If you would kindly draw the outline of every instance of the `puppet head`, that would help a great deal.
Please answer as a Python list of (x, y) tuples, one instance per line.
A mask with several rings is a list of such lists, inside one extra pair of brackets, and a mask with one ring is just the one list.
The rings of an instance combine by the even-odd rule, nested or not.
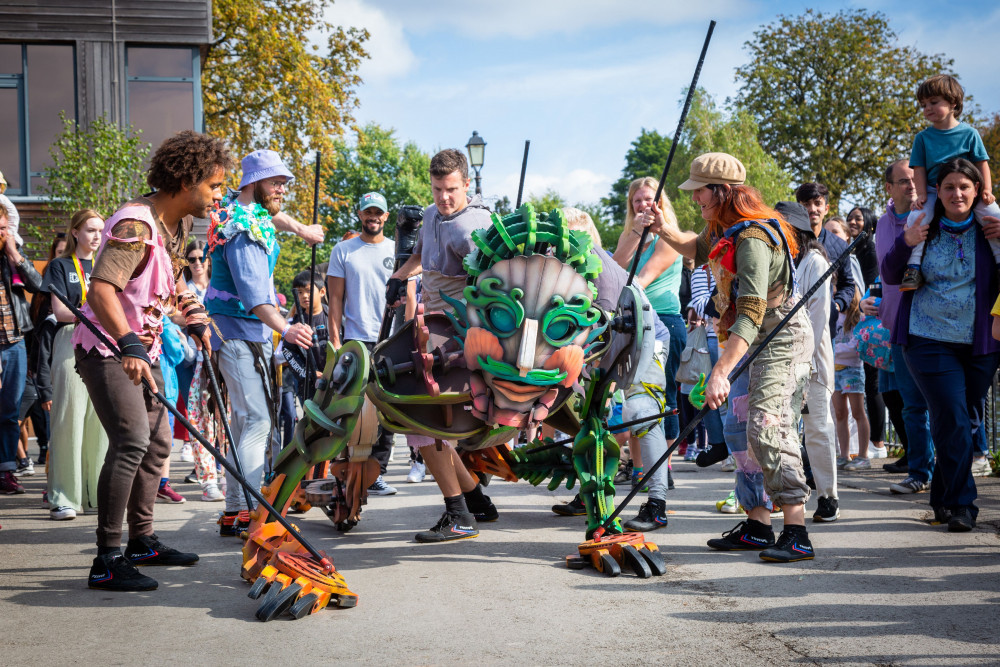
[(580, 376), (585, 355), (607, 324), (595, 302), (596, 292), (592, 279), (601, 271), (601, 260), (591, 251), (592, 241), (586, 233), (569, 229), (560, 209), (538, 215), (528, 203), (504, 218), (492, 215), (492, 227), (472, 232), (476, 249), (463, 260), (471, 281), (464, 291), (464, 302), (448, 298), (455, 311), (448, 314), (463, 340), (465, 361), (472, 373), (473, 413), (487, 422), (523, 428), (546, 418), (562, 388), (571, 388)]

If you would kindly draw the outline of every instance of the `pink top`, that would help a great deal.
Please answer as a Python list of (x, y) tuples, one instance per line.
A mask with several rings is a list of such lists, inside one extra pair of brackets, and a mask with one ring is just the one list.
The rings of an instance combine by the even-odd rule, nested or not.
[[(150, 231), (150, 238), (144, 242), (150, 246), (148, 261), (140, 274), (130, 279), (123, 290), (117, 295), (127, 321), (132, 331), (144, 337), (151, 336), (153, 341), (148, 351), (151, 360), (156, 361), (161, 351), (160, 335), (162, 331), (162, 321), (165, 304), (174, 294), (175, 284), (170, 257), (164, 246), (149, 208), (140, 204), (127, 204), (107, 220), (95, 259), (95, 263), (109, 240), (124, 243), (135, 243), (139, 238), (120, 239), (112, 235), (112, 231), (117, 223), (123, 220), (136, 220), (145, 223)], [(88, 351), (96, 348), (102, 356), (109, 357), (114, 355), (86, 326), (76, 326), (71, 341)], [(111, 338), (95, 316), (89, 302), (82, 306), (81, 311), (106, 335)]]

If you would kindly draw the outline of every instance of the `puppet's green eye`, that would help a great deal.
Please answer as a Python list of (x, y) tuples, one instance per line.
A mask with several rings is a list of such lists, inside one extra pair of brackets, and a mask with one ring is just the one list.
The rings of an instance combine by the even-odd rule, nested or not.
[(565, 315), (555, 317), (548, 321), (544, 328), (543, 335), (547, 342), (554, 346), (560, 346), (566, 344), (578, 335), (578, 328), (573, 318)]
[(512, 335), (515, 331), (517, 327), (514, 315), (506, 308), (498, 305), (494, 305), (487, 310), (487, 317), (492, 328), (496, 334), (502, 337), (506, 337)]

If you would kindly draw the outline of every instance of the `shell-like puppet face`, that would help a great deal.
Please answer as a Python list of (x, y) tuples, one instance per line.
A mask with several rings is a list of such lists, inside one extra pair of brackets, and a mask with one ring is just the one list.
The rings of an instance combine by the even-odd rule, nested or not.
[(561, 392), (564, 398), (580, 375), (586, 351), (608, 326), (599, 309), (592, 304), (597, 292), (592, 282), (601, 270), (601, 259), (591, 251), (592, 241), (585, 231), (571, 230), (561, 210), (537, 214), (529, 203), (503, 218), (493, 214), (491, 227), (474, 231), (471, 237), (477, 248), (466, 256), (463, 266), (474, 281), (464, 289), (462, 301), (443, 296), (453, 309), (446, 313), (463, 340), (465, 363), (471, 371), (472, 414), (486, 422), (519, 428), (533, 428), (549, 414)]
[(582, 367), (585, 346), (601, 313), (592, 303), (589, 282), (572, 267), (553, 257), (539, 255), (514, 257), (499, 262), (479, 276), (474, 285), (467, 288), (465, 294), (469, 330), (466, 336), (465, 356), (469, 365), (480, 369), (497, 405), (507, 410), (528, 411), (537, 399), (557, 385), (570, 386), (577, 380)]

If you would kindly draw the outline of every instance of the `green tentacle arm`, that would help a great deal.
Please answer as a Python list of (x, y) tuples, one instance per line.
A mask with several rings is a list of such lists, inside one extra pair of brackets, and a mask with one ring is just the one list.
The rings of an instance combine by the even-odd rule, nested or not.
[(279, 453), (274, 468), (276, 475), (286, 475), (272, 505), (283, 512), (298, 485), (312, 466), (335, 457), (345, 449), (356, 426), (363, 403), (370, 368), (368, 350), (361, 342), (351, 341), (336, 350), (328, 343), (326, 367), (313, 398), (305, 402), (303, 417), (296, 425), (292, 442)]

